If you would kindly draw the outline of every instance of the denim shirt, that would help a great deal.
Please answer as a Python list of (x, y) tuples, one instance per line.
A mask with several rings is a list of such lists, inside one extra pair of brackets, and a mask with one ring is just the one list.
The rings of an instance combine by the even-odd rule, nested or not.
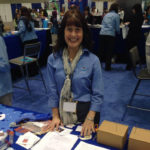
[(28, 32), (30, 31), (27, 31), (26, 27), (23, 20), (20, 20), (18, 26), (19, 31), (15, 34), (20, 36), (22, 42), (29, 41), (30, 40), (37, 39), (37, 35), (36, 35), (34, 27), (34, 24), (31, 20), (30, 23), (32, 27), (32, 31)]
[[(97, 111), (95, 112), (100, 112), (101, 102), (102, 104), (103, 98), (103, 85), (101, 69), (100, 61), (99, 61), (98, 57), (93, 54), (86, 49), (83, 49), (83, 53), (78, 62), (75, 69), (73, 74), (71, 77), (71, 82), (72, 82), (71, 86), (71, 90), (73, 94), (73, 100), (77, 101), (86, 102), (91, 102), (91, 105), (90, 110)], [(64, 70), (63, 62), (62, 57), (62, 51), (60, 51), (55, 54), (51, 54), (48, 59), (47, 69), (47, 73), (49, 94), (49, 104), (51, 108), (55, 108), (54, 107), (58, 108), (59, 104), (59, 100), (62, 87), (63, 87), (65, 78), (66, 76)]]
[(4, 96), (4, 95), (12, 92), (12, 84), (11, 80), (10, 67), (9, 65), (7, 52), (5, 43), (2, 37), (0, 35), (0, 96)]
[(114, 12), (116, 11), (112, 11), (108, 13), (104, 16), (104, 17), (102, 21), (102, 25), (100, 33), (100, 35), (109, 35), (114, 37), (116, 35), (116, 31), (119, 35), (120, 31), (120, 18), (118, 14), (116, 13)]

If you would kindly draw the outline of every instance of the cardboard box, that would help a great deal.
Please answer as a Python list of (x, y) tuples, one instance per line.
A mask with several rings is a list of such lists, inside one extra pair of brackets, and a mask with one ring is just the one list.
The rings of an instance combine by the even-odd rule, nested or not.
[(97, 133), (97, 142), (102, 144), (114, 147), (119, 149), (123, 149), (124, 146), (126, 142), (128, 130), (128, 126), (126, 125), (124, 125), (117, 123), (104, 120), (100, 126)]
[(135, 127), (134, 126), (130, 134), (129, 139), (128, 150), (150, 150), (150, 130), (143, 129)]

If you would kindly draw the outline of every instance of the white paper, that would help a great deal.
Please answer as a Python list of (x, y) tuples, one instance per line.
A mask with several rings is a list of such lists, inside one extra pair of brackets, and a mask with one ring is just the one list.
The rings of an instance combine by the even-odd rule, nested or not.
[(76, 125), (73, 124), (69, 124), (65, 126), (68, 128), (72, 128)]
[(41, 141), (34, 146), (31, 150), (71, 150), (71, 149), (77, 140), (78, 138), (77, 136), (69, 134), (63, 135), (61, 135), (57, 132), (48, 132), (41, 140)]
[(18, 140), (16, 141), (16, 145), (17, 144), (27, 149), (31, 148), (32, 146), (40, 140), (40, 138), (34, 134), (30, 132), (28, 132), (23, 135), (19, 136)]
[(67, 112), (76, 112), (76, 103), (74, 102), (64, 102), (63, 105), (63, 110)]
[(61, 135), (66, 135), (71, 133), (72, 131), (72, 129), (63, 128), (65, 129), (58, 134)]
[(76, 131), (81, 132), (82, 128), (82, 126), (80, 124), (78, 127), (77, 125)]
[(76, 150), (108, 150), (110, 149), (103, 148), (99, 146), (97, 146), (83, 142), (81, 141), (77, 146), (75, 149)]
[(6, 116), (5, 114), (0, 114), (0, 120), (4, 120)]

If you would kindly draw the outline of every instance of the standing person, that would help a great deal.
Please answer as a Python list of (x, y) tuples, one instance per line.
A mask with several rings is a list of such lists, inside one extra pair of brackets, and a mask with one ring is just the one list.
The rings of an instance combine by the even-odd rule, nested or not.
[[(35, 34), (34, 24), (33, 20), (29, 11), (26, 7), (21, 7), (20, 12), (21, 16), (18, 24), (18, 33), (17, 31), (16, 35), (19, 35), (21, 39), (23, 46), (23, 48), (25, 44), (29, 44), (34, 43), (38, 41), (36, 33)], [(14, 34), (14, 32), (11, 33)]]
[(12, 84), (10, 71), (10, 67), (9, 65), (7, 52), (5, 43), (1, 35), (0, 36), (0, 104), (2, 104), (10, 106), (12, 105)]
[(57, 15), (57, 11), (56, 7), (54, 7), (52, 13), (51, 21), (52, 23), (52, 33), (57, 34), (58, 26)]
[(86, 21), (88, 24), (92, 24), (93, 20), (92, 22), (93, 17), (90, 13), (90, 10), (88, 6), (87, 5), (84, 9), (84, 17)]
[(118, 7), (119, 7), (117, 3), (113, 3), (110, 7), (110, 8), (109, 12), (105, 15), (102, 21), (102, 25), (100, 33), (100, 45), (99, 56), (101, 60), (105, 60), (105, 70), (111, 70), (111, 60), (114, 47), (115, 43), (115, 41), (116, 31), (119, 35), (120, 31), (120, 18), (118, 14)]
[(0, 17), (0, 33), (1, 35), (4, 31), (4, 26), (3, 22), (1, 18), (1, 15)]
[(131, 61), (129, 55), (129, 51), (132, 47), (137, 46), (139, 42), (142, 35), (142, 29), (141, 31), (142, 27), (143, 21), (144, 20), (142, 12), (141, 4), (135, 4), (132, 8), (132, 13), (131, 17), (127, 18), (126, 21), (128, 21), (124, 24), (127, 24), (129, 27), (128, 36), (127, 34), (126, 41), (126, 45), (127, 49), (126, 47), (127, 51), (126, 49), (127, 63), (126, 70), (131, 70), (132, 64), (131, 66)]
[[(62, 122), (65, 125), (75, 123), (78, 121), (83, 123), (83, 127), (80, 135), (90, 135), (94, 130), (94, 122), (99, 123), (100, 116), (101, 104), (103, 100), (103, 84), (101, 70), (101, 66), (98, 57), (90, 52), (91, 48), (91, 43), (92, 43), (89, 29), (83, 16), (78, 9), (71, 9), (65, 13), (63, 20), (62, 19), (60, 30), (59, 28), (58, 38), (53, 54), (50, 55), (48, 59), (47, 70), (48, 68), (48, 83), (50, 96), (49, 97), (49, 103), (52, 110), (52, 114), (53, 118), (49, 128), (52, 130), (57, 129)], [(71, 110), (67, 110), (66, 105), (68, 104)]]

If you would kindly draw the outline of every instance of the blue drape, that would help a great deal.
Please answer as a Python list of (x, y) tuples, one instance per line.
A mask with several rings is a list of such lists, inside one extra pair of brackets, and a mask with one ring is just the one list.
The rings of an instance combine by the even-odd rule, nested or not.
[(103, 4), (103, 8), (106, 9), (108, 9), (108, 2), (106, 0)]
[(41, 5), (41, 3), (32, 3), (32, 9), (37, 9), (42, 8)]
[(20, 9), (21, 8), (21, 4), (11, 4), (12, 17), (14, 18), (15, 16), (15, 11), (16, 9)]

